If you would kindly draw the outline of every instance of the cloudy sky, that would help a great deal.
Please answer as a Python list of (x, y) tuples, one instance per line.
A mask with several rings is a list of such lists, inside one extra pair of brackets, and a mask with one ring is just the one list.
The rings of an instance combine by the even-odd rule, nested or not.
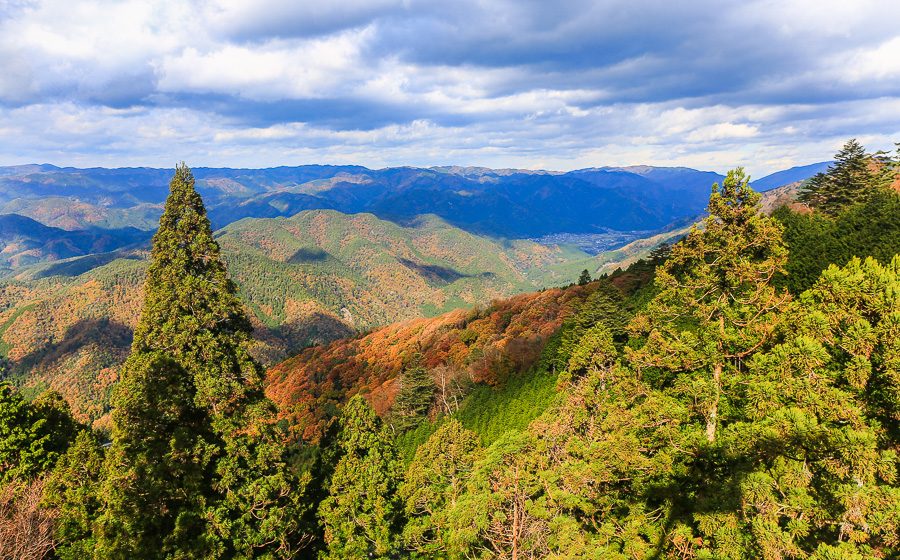
[(171, 165), (183, 159), (191, 165), (254, 167), (311, 163), (355, 163), (371, 166), (460, 164), (564, 170), (589, 166), (639, 164), (682, 165), (718, 170), (745, 164), (755, 176), (789, 166), (827, 159), (848, 137), (858, 137), (871, 149), (891, 147), (900, 137), (900, 3), (895, 0), (712, 0), (708, 1), (636, 0), (398, 0), (218, 0), (151, 2), (144, 0), (0, 0), (0, 164), (39, 162), (84, 166)]

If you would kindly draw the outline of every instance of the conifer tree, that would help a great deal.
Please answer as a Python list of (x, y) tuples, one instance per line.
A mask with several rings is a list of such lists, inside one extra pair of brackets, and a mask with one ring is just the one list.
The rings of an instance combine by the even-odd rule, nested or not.
[(342, 455), (332, 475), (328, 496), (319, 506), (319, 515), (324, 527), (327, 549), (320, 557), (330, 560), (342, 560), (348, 558), (391, 558), (395, 551), (400, 508), (396, 496), (396, 487), (400, 474), (395, 452), (379, 418), (363, 397), (355, 395), (347, 404), (342, 412), (339, 444)]
[(714, 184), (703, 228), (694, 227), (684, 241), (674, 246), (667, 261), (657, 272), (656, 285), (659, 291), (644, 312), (635, 317), (631, 326), (633, 334), (646, 336), (646, 341), (640, 349), (631, 353), (631, 362), (639, 368), (654, 367), (675, 373), (674, 390), (690, 397), (696, 404), (696, 413), (703, 419), (707, 441), (714, 442), (719, 422), (719, 412), (731, 386), (737, 381), (732, 375), (741, 368), (741, 361), (770, 339), (774, 328), (776, 314), (787, 304), (788, 296), (777, 292), (772, 285), (772, 278), (783, 269), (787, 254), (781, 239), (781, 226), (758, 212), (759, 195), (752, 190), (741, 168), (729, 172), (722, 185)]
[(584, 302), (579, 305), (575, 314), (565, 320), (559, 333), (559, 346), (554, 355), (550, 357), (549, 364), (554, 372), (561, 373), (567, 371), (569, 359), (589, 329), (601, 326), (617, 340), (623, 338), (628, 317), (625, 307), (625, 301), (620, 291), (610, 281), (606, 280), (598, 283), (596, 290), (585, 298)]
[(756, 557), (774, 559), (793, 557), (830, 558), (892, 558), (900, 551), (900, 487), (898, 481), (897, 429), (900, 352), (900, 257), (884, 267), (872, 259), (854, 259), (843, 268), (829, 267), (815, 286), (792, 303), (778, 331), (778, 344), (755, 354), (748, 364), (742, 398), (736, 401), (735, 415), (740, 421), (731, 423), (723, 434), (721, 444), (728, 461), (725, 480), (708, 486), (713, 491), (695, 504), (698, 538), (715, 557)]
[(872, 159), (866, 152), (864, 147), (855, 139), (850, 139), (835, 156), (835, 161), (826, 172), (818, 174), (811, 179), (800, 193), (799, 200), (829, 215), (835, 215), (848, 206), (861, 202), (865, 202), (878, 186), (877, 176), (871, 168)]
[(190, 377), (175, 361), (159, 352), (132, 353), (123, 369), (122, 378), (113, 396), (112, 431), (113, 444), (106, 458), (105, 479), (103, 483), (104, 510), (100, 522), (96, 557), (125, 560), (130, 558), (213, 557), (216, 545), (206, 525), (205, 507), (212, 498), (209, 452), (215, 448), (203, 412), (194, 405), (194, 392)]
[(154, 239), (144, 293), (144, 308), (114, 401), (112, 444), (107, 457), (98, 551), (103, 558), (197, 557), (202, 558), (290, 558), (303, 538), (300, 534), (302, 483), (288, 468), (285, 449), (272, 423), (274, 407), (262, 394), (262, 367), (248, 354), (251, 326), (226, 270), (190, 170), (180, 164), (170, 184), (170, 193)]
[(586, 268), (581, 273), (578, 280), (578, 285), (585, 285), (591, 282), (592, 280), (590, 273)]
[(530, 433), (509, 431), (505, 433), (486, 450), (481, 458), (474, 466), (468, 481), (467, 491), (450, 511), (451, 534), (447, 539), (452, 558), (507, 558), (536, 559), (550, 556), (549, 536), (556, 512), (546, 506), (546, 488), (541, 477), (540, 457), (535, 448), (535, 439)]
[(395, 426), (402, 430), (407, 428), (426, 416), (434, 400), (435, 386), (434, 381), (422, 363), (422, 355), (417, 352), (403, 369), (399, 378), (400, 387), (392, 408), (392, 420)]
[(83, 560), (92, 557), (97, 544), (94, 535), (94, 527), (101, 512), (100, 491), (104, 458), (103, 450), (97, 437), (90, 430), (82, 430), (48, 477), (44, 489), (44, 502), (46, 506), (58, 512), (58, 518), (55, 535), (58, 544), (54, 552), (60, 560)]

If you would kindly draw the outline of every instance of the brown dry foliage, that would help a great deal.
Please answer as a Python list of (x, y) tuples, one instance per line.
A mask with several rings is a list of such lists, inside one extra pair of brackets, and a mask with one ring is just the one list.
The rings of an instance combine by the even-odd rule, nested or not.
[(41, 560), (48, 557), (55, 547), (54, 534), (56, 519), (56, 511), (41, 506), (44, 482), (40, 479), (25, 483), (14, 481), (0, 488), (0, 560)]

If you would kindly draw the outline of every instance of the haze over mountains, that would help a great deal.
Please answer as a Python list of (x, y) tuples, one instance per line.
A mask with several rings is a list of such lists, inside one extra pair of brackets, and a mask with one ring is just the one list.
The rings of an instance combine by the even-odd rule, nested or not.
[[(425, 214), (434, 214), (467, 231), (508, 239), (531, 238), (560, 233), (602, 233), (608, 230), (656, 230), (703, 213), (711, 184), (722, 179), (720, 174), (689, 169), (641, 166), (592, 168), (566, 172), (488, 169), (475, 167), (391, 168), (374, 170), (359, 166), (310, 165), (261, 169), (195, 169), (199, 190), (207, 203), (215, 228), (246, 218), (290, 216), (308, 209), (331, 209), (346, 213), (368, 212), (401, 224)], [(166, 192), (171, 170), (146, 168), (92, 169), (60, 168), (47, 164), (0, 167), (0, 213), (16, 213), (62, 229), (123, 228), (154, 229)], [(763, 190), (810, 177), (825, 164), (817, 164), (782, 172), (757, 181)]]

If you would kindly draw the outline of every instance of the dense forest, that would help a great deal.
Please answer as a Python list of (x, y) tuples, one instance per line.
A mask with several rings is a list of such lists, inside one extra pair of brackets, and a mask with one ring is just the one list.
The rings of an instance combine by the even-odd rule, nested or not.
[(900, 557), (900, 154), (870, 154), (850, 140), (828, 169), (802, 185), (800, 200), (766, 216), (742, 169), (735, 169), (711, 189), (707, 216), (681, 239), (627, 268), (594, 280), (586, 273), (570, 286), (493, 302), (490, 306), (404, 323), (305, 351), (266, 373), (250, 353), (252, 324), (225, 265), (189, 168), (178, 166), (153, 244), (134, 341), (112, 394), (111, 429), (98, 432), (75, 421), (64, 398), (50, 391), (29, 400), (9, 384), (0, 384), (0, 559), (392, 558), (815, 559), (888, 559)]

